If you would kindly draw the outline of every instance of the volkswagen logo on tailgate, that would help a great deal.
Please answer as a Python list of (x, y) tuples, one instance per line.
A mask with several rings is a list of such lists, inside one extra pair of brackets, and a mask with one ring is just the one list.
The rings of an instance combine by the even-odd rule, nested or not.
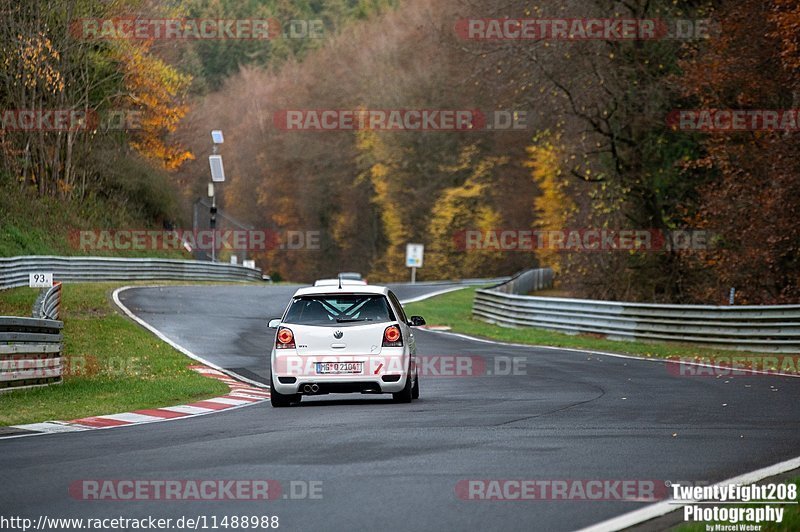
[(341, 339), (343, 336), (343, 332), (340, 330), (336, 330), (333, 334), (336, 339)]

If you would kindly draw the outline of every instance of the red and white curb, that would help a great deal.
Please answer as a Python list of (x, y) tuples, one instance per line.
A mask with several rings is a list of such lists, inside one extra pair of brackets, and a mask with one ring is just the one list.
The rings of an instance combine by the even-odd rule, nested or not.
[(226, 395), (183, 405), (139, 410), (131, 412), (88, 417), (67, 421), (54, 421), (12, 426), (11, 428), (38, 433), (47, 433), (70, 432), (126, 426), (185, 418), (246, 406), (266, 401), (270, 395), (268, 390), (254, 387), (234, 379), (221, 371), (204, 366), (189, 366), (195, 371), (201, 374), (221, 381), (227, 384), (231, 390)]

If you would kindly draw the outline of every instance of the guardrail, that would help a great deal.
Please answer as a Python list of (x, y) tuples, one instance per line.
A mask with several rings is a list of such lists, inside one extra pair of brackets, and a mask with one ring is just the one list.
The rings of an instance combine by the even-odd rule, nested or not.
[(553, 287), (554, 274), (553, 270), (549, 268), (534, 269), (525, 270), (513, 276), (505, 282), (491, 288), (491, 290), (509, 294), (527, 294), (534, 291)]
[(559, 331), (572, 334), (589, 333), (604, 335), (611, 339), (677, 341), (736, 350), (800, 353), (800, 305), (752, 306), (666, 305), (516, 295), (500, 292), (501, 286), (476, 291), (472, 315), (484, 321), (510, 327), (535, 327)]
[(56, 282), (51, 288), (42, 289), (32, 309), (32, 318), (14, 317), (0, 317), (0, 391), (59, 383), (62, 379), (62, 336), (63, 322), (58, 321), (61, 302), (61, 282)]
[(0, 391), (22, 387), (39, 386), (61, 382), (62, 374), (62, 333), (63, 323), (57, 320), (17, 317), (0, 317)]
[(66, 282), (154, 280), (261, 281), (262, 271), (238, 265), (200, 261), (146, 258), (85, 257), (25, 256), (6, 258), (0, 258), (0, 289), (27, 286), (29, 273), (53, 272), (55, 280)]
[(61, 282), (56, 281), (51, 288), (43, 289), (40, 293), (33, 306), (32, 317), (42, 319), (58, 320), (60, 312), (61, 296), (62, 291)]

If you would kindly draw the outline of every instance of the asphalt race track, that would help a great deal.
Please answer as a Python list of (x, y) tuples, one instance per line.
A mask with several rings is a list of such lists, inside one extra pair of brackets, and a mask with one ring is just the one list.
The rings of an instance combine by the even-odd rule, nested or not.
[[(473, 479), (719, 481), (800, 455), (800, 379), (760, 376), (727, 378), (675, 376), (663, 363), (548, 349), (500, 346), (422, 330), (416, 334), (420, 354), (479, 356), (490, 374), (456, 377), (427, 376), (421, 379), (421, 400), (403, 406), (372, 396), (304, 399), (300, 406), (275, 410), (267, 403), (184, 420), (104, 430), (0, 440), (0, 504), (5, 514), (29, 517), (145, 517), (168, 518), (278, 515), (281, 530), (574, 530), (642, 507), (645, 503), (615, 500), (498, 501), (462, 500), (455, 491), (459, 481)], [(125, 305), (172, 340), (216, 364), (262, 382), (268, 377), (267, 358), (274, 332), (264, 326), (268, 318), (280, 316), (295, 286), (195, 286), (132, 289), (119, 296)], [(296, 487), (296, 496), (267, 501), (86, 501), (70, 496), (69, 485), (83, 479), (273, 479), (280, 482), (285, 496)], [(525, 364), (516, 375), (497, 375), (498, 362), (516, 358)], [(407, 299), (445, 286), (398, 287), (399, 298)], [(307, 481), (321, 481), (321, 498), (303, 498), (303, 487)]]

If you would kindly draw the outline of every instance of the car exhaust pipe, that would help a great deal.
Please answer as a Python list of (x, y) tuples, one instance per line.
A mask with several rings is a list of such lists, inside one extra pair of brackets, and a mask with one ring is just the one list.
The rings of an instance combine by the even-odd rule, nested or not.
[(315, 383), (316, 384), (312, 384), (310, 387), (312, 393), (317, 393), (319, 390), (319, 386)]
[(311, 389), (311, 385), (307, 384), (305, 386), (304, 384), (303, 391), (306, 393), (311, 393), (312, 387)]

